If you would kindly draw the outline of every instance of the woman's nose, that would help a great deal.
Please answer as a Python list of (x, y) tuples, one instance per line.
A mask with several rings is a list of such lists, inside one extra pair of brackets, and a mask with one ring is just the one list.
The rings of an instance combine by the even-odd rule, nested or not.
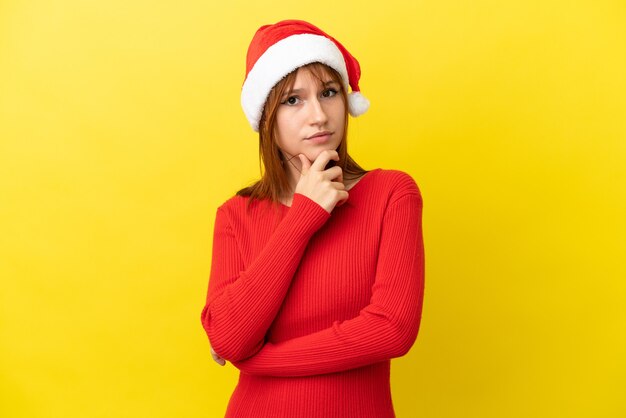
[(325, 110), (320, 102), (318, 98), (314, 98), (314, 99), (310, 101), (310, 110), (311, 114), (310, 116), (311, 122), (315, 124), (319, 124), (326, 123), (328, 118)]

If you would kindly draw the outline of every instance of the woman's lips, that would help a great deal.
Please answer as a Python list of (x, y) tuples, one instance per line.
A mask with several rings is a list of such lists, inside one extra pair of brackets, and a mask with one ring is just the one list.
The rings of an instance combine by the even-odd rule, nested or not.
[(329, 140), (332, 135), (332, 133), (328, 132), (327, 133), (321, 134), (307, 138), (306, 140), (311, 141), (315, 143), (323, 143)]

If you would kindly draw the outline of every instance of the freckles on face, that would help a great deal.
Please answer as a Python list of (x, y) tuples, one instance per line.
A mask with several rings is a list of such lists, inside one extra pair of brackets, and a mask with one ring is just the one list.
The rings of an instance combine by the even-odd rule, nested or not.
[[(302, 153), (312, 162), (324, 149), (336, 149), (339, 145), (343, 136), (345, 119), (345, 106), (341, 92), (341, 84), (334, 82), (330, 76), (325, 75), (320, 82), (307, 68), (300, 68), (297, 72), (293, 88), (285, 93), (280, 99), (280, 103), (276, 114), (277, 144), (287, 159)], [(327, 135), (314, 137), (318, 133), (326, 133)]]

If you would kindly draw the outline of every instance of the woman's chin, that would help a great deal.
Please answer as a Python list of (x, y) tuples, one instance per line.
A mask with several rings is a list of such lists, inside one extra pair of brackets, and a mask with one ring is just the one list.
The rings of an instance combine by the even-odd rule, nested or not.
[(336, 147), (329, 145), (322, 145), (318, 147), (311, 153), (305, 153), (305, 154), (310, 161), (314, 161), (318, 158), (320, 154), (327, 150), (331, 150), (336, 151), (338, 150), (338, 146)]

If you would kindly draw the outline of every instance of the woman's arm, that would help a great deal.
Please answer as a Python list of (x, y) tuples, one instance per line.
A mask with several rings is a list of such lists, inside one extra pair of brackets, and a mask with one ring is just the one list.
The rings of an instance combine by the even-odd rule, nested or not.
[(236, 367), (249, 374), (273, 376), (303, 376), (338, 372), (371, 364), (402, 356), (408, 352), (417, 336), (421, 319), (424, 285), (424, 252), (421, 222), (422, 200), (418, 188), (390, 202), (384, 216), (376, 276), (369, 305), (362, 309), (357, 317), (343, 321), (335, 321), (331, 327), (314, 333), (274, 344), (268, 342), (253, 356), (243, 361), (233, 362)]
[(222, 358), (232, 362), (241, 360), (252, 355), (262, 347), (266, 333), (279, 310), (307, 244), (311, 237), (326, 221), (331, 215), (318, 204), (304, 195), (295, 193), (291, 207), (270, 238), (266, 245), (253, 262), (245, 270), (234, 231), (225, 210), (218, 208), (215, 220), (211, 270), (206, 302), (201, 314), (201, 321), (214, 351)]

